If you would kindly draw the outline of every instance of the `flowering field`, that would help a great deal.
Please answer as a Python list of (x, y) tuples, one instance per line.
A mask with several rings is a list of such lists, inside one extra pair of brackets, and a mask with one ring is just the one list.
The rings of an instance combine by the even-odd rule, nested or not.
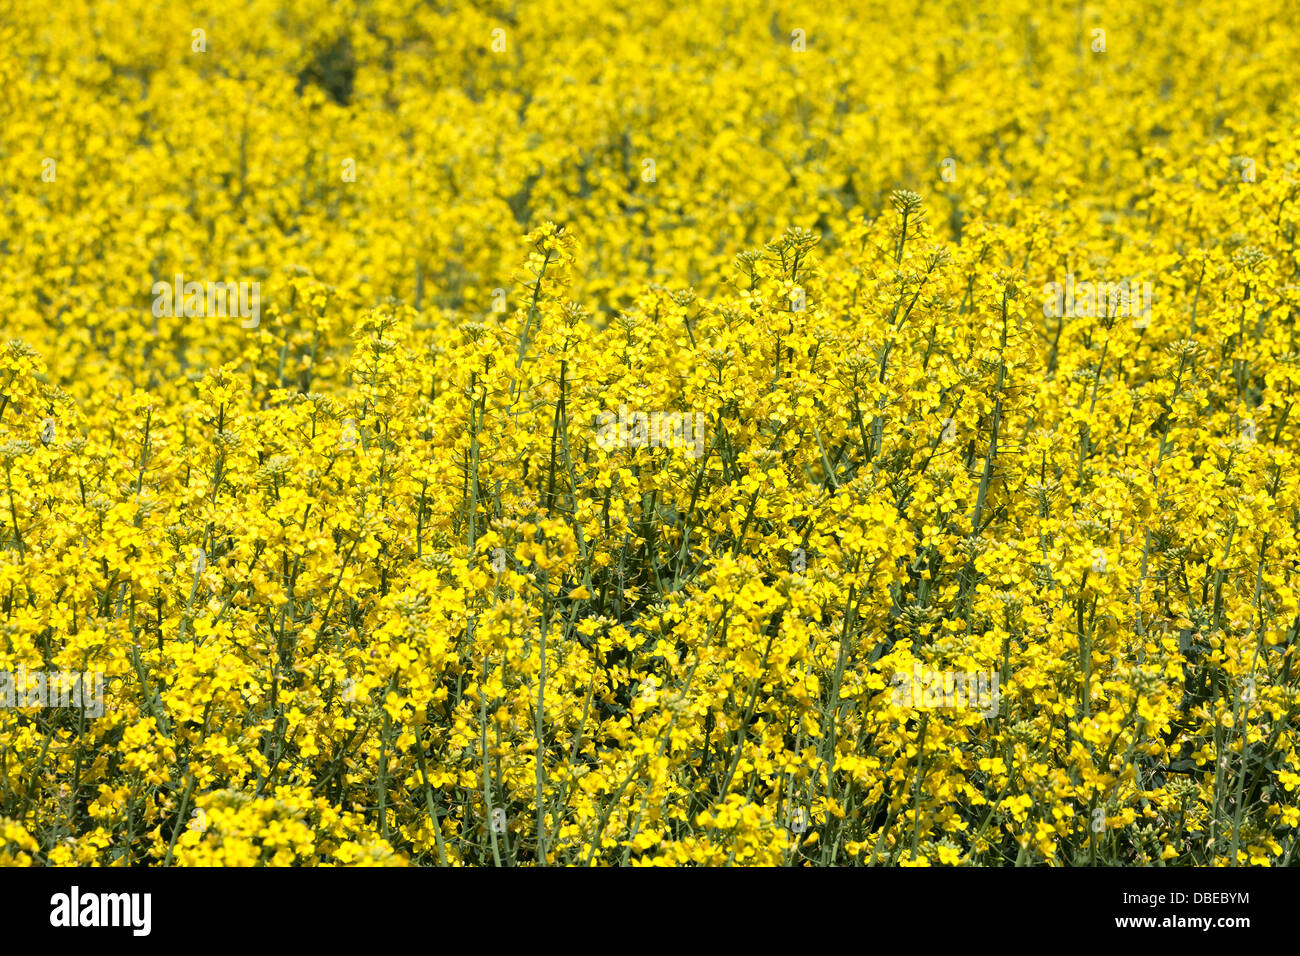
[(1287, 865), (1300, 828), (1299, 527), (1300, 120), (1294, 11), (1282, 0), (770, 3), (571, 2), (5, 0), (0, 29), (0, 865)]

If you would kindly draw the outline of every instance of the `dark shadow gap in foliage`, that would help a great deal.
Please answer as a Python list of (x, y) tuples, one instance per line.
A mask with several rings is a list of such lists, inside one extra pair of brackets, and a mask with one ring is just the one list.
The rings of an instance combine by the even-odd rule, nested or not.
[(316, 51), (311, 61), (298, 75), (295, 92), (300, 96), (308, 84), (316, 85), (329, 95), (334, 102), (341, 106), (348, 106), (353, 92), (356, 73), (356, 62), (350, 38), (345, 34), (340, 34), (329, 46)]

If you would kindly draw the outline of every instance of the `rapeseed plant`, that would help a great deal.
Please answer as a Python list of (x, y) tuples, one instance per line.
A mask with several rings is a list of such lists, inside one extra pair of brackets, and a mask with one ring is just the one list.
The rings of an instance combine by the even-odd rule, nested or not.
[(964, 3), (859, 9), (570, 5), (562, 18), (532, 0), (502, 10), (370, 0), (226, 4), (16, 0), (0, 28), (0, 311), (0, 675), (81, 674), (102, 686), (102, 708), (0, 705), (0, 865), (1288, 865), (1300, 822), (1296, 435), (1300, 118), (1288, 94), (1300, 45), (1284, 4), (1201, 3), (1195, 17), (1156, 5), (998, 3), (996, 16)]

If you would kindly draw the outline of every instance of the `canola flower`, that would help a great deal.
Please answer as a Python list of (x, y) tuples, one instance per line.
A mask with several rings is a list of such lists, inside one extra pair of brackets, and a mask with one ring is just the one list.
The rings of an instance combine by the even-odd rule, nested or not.
[[(0, 710), (0, 865), (1287, 865), (1296, 845), (1300, 481), (1295, 477), (1300, 126), (1291, 90), (1300, 43), (1282, 3), (844, 5), (416, 5), (395, 0), (224, 4), (12, 0), (0, 27), (0, 315), (0, 672), (100, 674), (104, 710), (26, 705), (25, 685)], [(255, 284), (258, 310), (218, 309), (213, 291)]]

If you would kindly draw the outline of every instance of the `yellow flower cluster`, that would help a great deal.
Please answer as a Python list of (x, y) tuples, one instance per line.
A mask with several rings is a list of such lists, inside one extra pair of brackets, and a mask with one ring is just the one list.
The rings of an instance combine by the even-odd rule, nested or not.
[[(1300, 821), (1298, 551), (1300, 112), (1293, 97), (1300, 42), (1286, 3), (967, 2), (868, 4), (418, 4), (395, 0), (9, 2), (0, 31), (0, 865), (1286, 864)], [(54, 699), (52, 674), (99, 674), (103, 707)]]

